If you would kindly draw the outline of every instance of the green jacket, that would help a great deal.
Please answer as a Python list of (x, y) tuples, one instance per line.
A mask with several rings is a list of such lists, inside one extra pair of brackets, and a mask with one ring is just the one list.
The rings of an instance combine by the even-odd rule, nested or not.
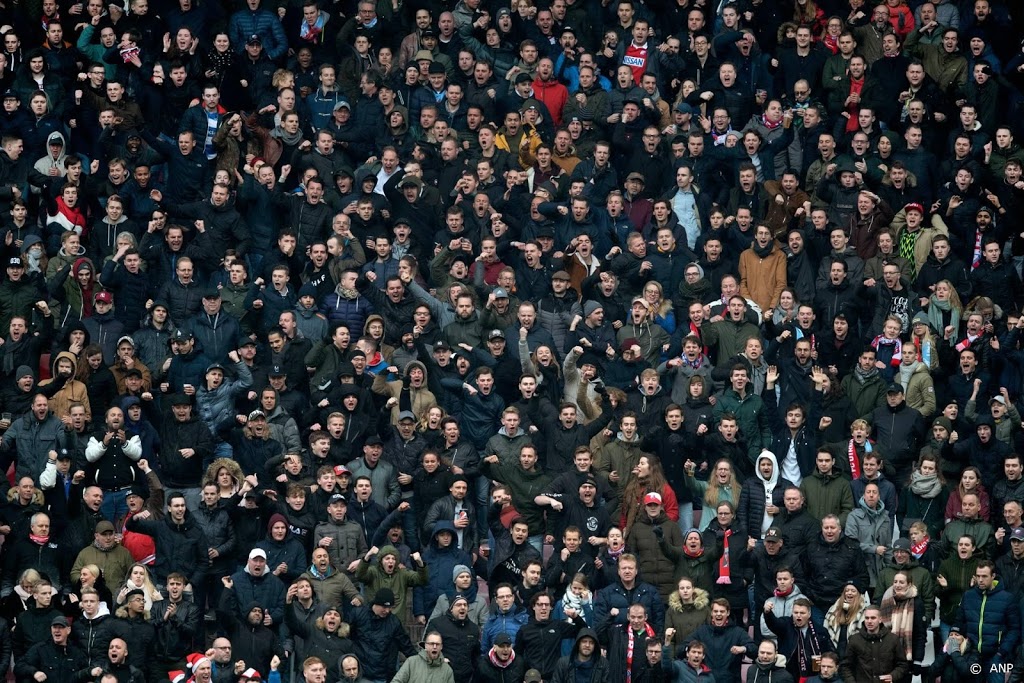
[(912, 558), (905, 564), (889, 563), (879, 571), (875, 594), (875, 604), (880, 604), (886, 588), (892, 585), (894, 575), (899, 572), (908, 573), (911, 579), (923, 601), (926, 615), (930, 623), (934, 615), (937, 584), (931, 573), (926, 568), (919, 565), (917, 561)]
[(744, 351), (748, 338), (760, 338), (760, 329), (745, 318), (738, 323), (728, 318), (718, 322), (702, 326), (703, 340), (708, 347), (717, 346), (718, 359), (726, 359), (734, 357)]
[(356, 578), (366, 586), (366, 599), (370, 604), (379, 589), (388, 588), (392, 590), (395, 596), (395, 604), (392, 612), (403, 622), (407, 615), (407, 597), (408, 589), (415, 586), (425, 586), (428, 582), (428, 571), (425, 565), (414, 571), (397, 567), (393, 573), (389, 574), (384, 571), (381, 562), (387, 555), (393, 555), (398, 558), (399, 554), (396, 548), (390, 544), (381, 548), (371, 564), (362, 557), (356, 570)]
[(454, 674), (450, 665), (446, 663), (443, 656), (432, 662), (428, 660), (425, 650), (421, 650), (416, 656), (407, 658), (390, 683), (455, 683)]
[(715, 404), (713, 414), (716, 423), (720, 422), (723, 414), (730, 412), (736, 416), (739, 429), (748, 444), (748, 455), (753, 463), (756, 457), (762, 450), (771, 448), (773, 439), (764, 403), (760, 396), (748, 391), (746, 396), (741, 398), (731, 387), (724, 391)]
[(815, 519), (820, 519), (833, 513), (838, 516), (842, 525), (846, 525), (847, 517), (854, 507), (854, 503), (850, 479), (834, 469), (827, 475), (823, 475), (816, 468), (811, 476), (804, 478), (800, 487), (806, 498), (806, 508), (809, 515)]
[(865, 382), (861, 383), (856, 377), (855, 373), (852, 372), (841, 380), (841, 386), (845, 395), (849, 398), (851, 407), (849, 415), (850, 421), (864, 418), (877, 408), (884, 404), (886, 383), (882, 379), (880, 374), (876, 374)]
[(495, 479), (508, 486), (514, 507), (528, 524), (531, 535), (545, 533), (544, 510), (534, 502), (536, 496), (546, 492), (551, 481), (551, 476), (536, 468), (532, 471), (525, 471), (517, 460), (513, 463), (506, 465), (494, 465), (483, 460), (481, 470), (485, 476)]

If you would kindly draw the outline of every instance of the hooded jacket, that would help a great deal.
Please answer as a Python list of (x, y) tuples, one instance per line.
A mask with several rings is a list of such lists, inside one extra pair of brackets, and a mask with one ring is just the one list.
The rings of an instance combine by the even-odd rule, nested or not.
[[(49, 407), (53, 414), (60, 417), (69, 415), (71, 404), (80, 402), (85, 408), (87, 421), (92, 421), (92, 413), (86, 385), (82, 382), (75, 379), (78, 367), (78, 359), (74, 354), (65, 351), (57, 354), (53, 359), (51, 365), (51, 379), (40, 382), (39, 387), (41, 391), (49, 396)], [(62, 359), (67, 359), (71, 364), (71, 373), (65, 378), (59, 378), (57, 372), (57, 363)], [(49, 387), (49, 392), (43, 387)]]
[[(365, 558), (361, 558), (356, 571), (356, 578), (365, 585), (367, 600), (372, 602), (373, 598), (381, 588), (388, 588), (392, 590), (396, 598), (392, 613), (403, 615), (407, 614), (407, 594), (409, 587), (422, 586), (428, 583), (428, 572), (426, 564), (415, 570), (403, 568), (397, 565), (400, 558), (398, 550), (391, 544), (382, 547), (372, 562), (368, 562)], [(383, 559), (390, 555), (396, 558), (396, 565), (394, 571), (389, 573), (383, 568)]]
[[(784, 509), (783, 498), (784, 491), (795, 485), (783, 477), (775, 455), (770, 451), (765, 450), (759, 454), (754, 465), (754, 477), (748, 477), (743, 483), (736, 517), (739, 523), (755, 539), (762, 538), (765, 532), (774, 522), (774, 518), (766, 513), (766, 502), (770, 499), (773, 505), (780, 509)], [(760, 471), (760, 462), (766, 458), (772, 465), (772, 475), (766, 479)]]
[[(455, 683), (455, 678), (452, 667), (446, 661), (446, 657), (440, 656), (431, 662), (425, 650), (421, 650), (406, 659), (401, 668), (391, 680), (391, 683)], [(462, 681), (468, 680), (463, 678)]]
[[(422, 415), (430, 408), (438, 405), (435, 396), (428, 388), (428, 377), (426, 365), (419, 361), (410, 361), (402, 370), (402, 380), (387, 381), (385, 372), (375, 375), (371, 390), (380, 395), (395, 398), (399, 401), (391, 409), (391, 418), (392, 424), (397, 424), (400, 412), (410, 410), (417, 415)], [(423, 371), (423, 383), (417, 388), (411, 386), (409, 382), (409, 373), (414, 368)]]
[(840, 672), (843, 680), (852, 683), (859, 683), (878, 680), (880, 675), (891, 675), (894, 681), (903, 680), (909, 671), (903, 648), (898, 639), (885, 624), (881, 624), (878, 632), (870, 635), (864, 628), (849, 638), (845, 655), (841, 661)]
[[(449, 591), (453, 585), (453, 570), (460, 565), (472, 567), (472, 558), (469, 552), (458, 547), (456, 530), (450, 518), (438, 520), (434, 525), (428, 546), (423, 553), (423, 561), (430, 567), (429, 579), (425, 584), (414, 589), (413, 600), (413, 613), (417, 616), (427, 616), (431, 614), (439, 596)], [(448, 531), (452, 536), (452, 542), (443, 548), (438, 541), (438, 534), (443, 531)]]
[[(880, 499), (874, 509), (868, 506), (863, 497), (861, 497), (856, 508), (848, 516), (844, 531), (847, 536), (858, 542), (867, 568), (870, 586), (878, 586), (878, 576), (885, 562), (891, 558), (893, 524), (884, 505)], [(880, 546), (884, 546), (886, 550), (884, 556), (879, 556), (875, 550)]]
[[(609, 681), (609, 662), (601, 653), (600, 642), (594, 629), (586, 627), (580, 630), (575, 639), (570, 653), (557, 661), (551, 683), (577, 683), (581, 677), (594, 683)], [(579, 657), (579, 645), (583, 638), (591, 638), (594, 642), (594, 650), (587, 662), (582, 662)]]

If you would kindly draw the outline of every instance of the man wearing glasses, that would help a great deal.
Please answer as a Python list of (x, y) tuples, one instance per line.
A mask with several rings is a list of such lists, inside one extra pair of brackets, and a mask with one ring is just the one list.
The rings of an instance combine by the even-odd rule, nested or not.
[(443, 647), (443, 638), (437, 631), (429, 631), (423, 643), (423, 648), (416, 656), (408, 657), (392, 681), (392, 683), (454, 683), (454, 674), (450, 665), (446, 663), (442, 655)]

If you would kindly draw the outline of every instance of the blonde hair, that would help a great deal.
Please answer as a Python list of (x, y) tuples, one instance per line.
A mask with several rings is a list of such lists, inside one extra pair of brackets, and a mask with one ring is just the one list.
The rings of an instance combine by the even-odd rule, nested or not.
[(730, 501), (734, 507), (738, 506), (740, 486), (732, 462), (726, 458), (720, 458), (714, 465), (704, 497), (704, 502), (709, 508), (717, 510), (720, 500), (720, 489), (715, 472), (722, 463), (728, 465), (730, 472), (730, 479), (727, 485), (730, 490)]

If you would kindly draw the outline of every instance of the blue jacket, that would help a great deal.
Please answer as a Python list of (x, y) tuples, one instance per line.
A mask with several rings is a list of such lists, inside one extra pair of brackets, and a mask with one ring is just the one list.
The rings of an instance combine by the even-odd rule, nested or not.
[(513, 603), (512, 609), (507, 613), (503, 613), (495, 606), (481, 632), (481, 651), (489, 652), (494, 643), (494, 639), (501, 633), (507, 633), (515, 643), (516, 635), (521, 627), (526, 624), (529, 619), (529, 612)]
[(236, 380), (225, 377), (222, 383), (217, 389), (212, 391), (203, 386), (197, 389), (195, 402), (200, 419), (204, 421), (218, 440), (224, 436), (226, 431), (230, 430), (235, 423), (235, 398), (252, 385), (252, 375), (247, 365), (243, 362), (234, 364), (238, 376)]
[[(661, 632), (664, 626), (665, 614), (665, 604), (654, 586), (640, 581), (636, 581), (633, 589), (629, 592), (620, 581), (616, 582), (598, 591), (594, 601), (594, 612), (596, 621), (599, 627), (603, 627), (608, 619), (608, 625), (628, 623), (627, 614), (629, 606), (635, 604), (642, 604), (646, 609), (648, 616), (648, 621), (657, 632)], [(618, 614), (612, 618), (609, 613), (612, 608), (618, 608)]]
[(239, 54), (244, 53), (245, 45), (250, 36), (255, 35), (260, 38), (266, 55), (273, 61), (278, 60), (288, 50), (288, 43), (280, 20), (272, 13), (262, 8), (252, 11), (246, 8), (233, 14), (230, 19), (228, 33), (234, 46)]
[[(284, 606), (286, 590), (282, 581), (271, 573), (272, 569), (269, 563), (262, 577), (254, 577), (244, 568), (232, 575), (233, 587), (240, 606), (249, 605), (254, 602), (258, 603), (273, 619), (273, 623), (278, 624), (282, 623), (284, 618)], [(239, 619), (244, 621), (246, 615), (239, 615)]]
[[(413, 614), (417, 616), (430, 616), (439, 596), (452, 590), (454, 586), (453, 570), (457, 565), (473, 566), (472, 555), (458, 547), (456, 531), (453, 522), (448, 519), (436, 522), (428, 548), (423, 553), (423, 560), (430, 569), (428, 583), (424, 586), (415, 586), (413, 596)], [(452, 535), (452, 543), (446, 548), (438, 547), (437, 536), (440, 531), (449, 531)]]
[(498, 427), (505, 405), (504, 401), (496, 391), (492, 391), (487, 397), (478, 392), (474, 395), (470, 395), (468, 391), (464, 391), (461, 423), (464, 437), (478, 450), (484, 449), (488, 440), (494, 433)]
[(1004, 661), (1010, 661), (1020, 639), (1021, 617), (1018, 601), (1014, 594), (1004, 589), (996, 580), (992, 588), (985, 592), (974, 586), (964, 593), (960, 606), (957, 611), (956, 624), (970, 641), (971, 647), (979, 652), (983, 660), (999, 654)]

